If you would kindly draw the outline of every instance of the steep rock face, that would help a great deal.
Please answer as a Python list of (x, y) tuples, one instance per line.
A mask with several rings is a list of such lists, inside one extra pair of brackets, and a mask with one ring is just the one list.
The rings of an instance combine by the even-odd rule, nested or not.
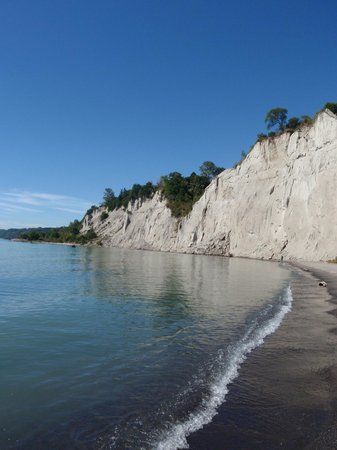
[(313, 125), (292, 133), (284, 133), (280, 136), (256, 144), (240, 166), (234, 169), (225, 170), (210, 184), (189, 215), (181, 220), (172, 217), (164, 199), (158, 191), (152, 199), (129, 204), (127, 210), (120, 209), (109, 213), (109, 218), (102, 222), (100, 218), (103, 208), (98, 209), (91, 217), (85, 217), (82, 232), (91, 228), (95, 230), (104, 246), (112, 246), (207, 254), (229, 255), (262, 258), (275, 258), (317, 260), (325, 260), (337, 256), (337, 116), (326, 110), (318, 115)]
[(104, 221), (101, 221), (100, 217), (103, 211), (108, 211), (104, 208), (100, 208), (93, 213), (91, 217), (86, 216), (83, 225), (82, 232), (87, 232), (90, 228), (94, 230), (100, 238), (102, 245), (128, 248), (143, 249), (149, 249), (167, 251), (175, 251), (176, 238), (179, 225), (178, 220), (171, 216), (171, 210), (166, 207), (166, 202), (158, 191), (151, 200), (139, 200), (129, 204), (127, 209), (120, 208), (109, 213), (109, 217)]

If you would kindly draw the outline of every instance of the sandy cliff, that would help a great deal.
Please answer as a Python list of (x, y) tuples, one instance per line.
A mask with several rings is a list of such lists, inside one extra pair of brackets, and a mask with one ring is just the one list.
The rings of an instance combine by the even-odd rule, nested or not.
[(320, 113), (312, 125), (291, 133), (285, 132), (280, 136), (256, 144), (239, 167), (226, 170), (213, 180), (188, 216), (182, 219), (172, 217), (170, 209), (166, 207), (165, 200), (158, 191), (152, 199), (129, 204), (127, 210), (120, 209), (109, 213), (109, 218), (102, 222), (100, 216), (104, 208), (100, 208), (91, 216), (85, 216), (82, 232), (91, 228), (95, 230), (104, 246), (111, 246), (207, 254), (229, 255), (262, 258), (276, 258), (314, 260), (324, 260), (337, 256), (337, 117), (327, 110)]

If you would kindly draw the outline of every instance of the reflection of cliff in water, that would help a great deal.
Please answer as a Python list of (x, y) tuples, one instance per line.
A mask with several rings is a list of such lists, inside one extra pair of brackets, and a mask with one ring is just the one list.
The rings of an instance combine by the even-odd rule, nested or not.
[(173, 315), (173, 307), (176, 314), (181, 307), (183, 313), (213, 315), (223, 312), (224, 305), (236, 305), (236, 299), (240, 298), (240, 305), (247, 305), (259, 298), (261, 305), (274, 296), (276, 286), (282, 287), (284, 279), (289, 277), (287, 269), (276, 263), (244, 259), (200, 256), (196, 255), (166, 253), (120, 249), (85, 248), (81, 250), (81, 263), (86, 271), (89, 267), (87, 290), (86, 295), (91, 295), (101, 300), (110, 301), (133, 299), (150, 301), (152, 308), (156, 309), (156, 314)]

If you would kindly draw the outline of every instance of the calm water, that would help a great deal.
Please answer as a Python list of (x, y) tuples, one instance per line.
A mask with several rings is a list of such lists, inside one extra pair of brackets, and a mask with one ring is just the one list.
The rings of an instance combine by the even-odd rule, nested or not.
[(186, 446), (186, 437), (212, 420), (246, 356), (278, 327), (291, 306), (290, 271), (275, 263), (223, 258), (97, 248), (73, 248), (54, 245), (14, 243), (0, 240), (0, 400), (1, 448), (46, 448), (50, 449), (99, 448), (176, 448)]

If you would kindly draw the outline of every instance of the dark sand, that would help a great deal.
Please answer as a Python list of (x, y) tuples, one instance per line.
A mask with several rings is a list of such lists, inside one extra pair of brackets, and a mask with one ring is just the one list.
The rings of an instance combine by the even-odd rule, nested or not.
[[(318, 264), (294, 264), (294, 274), (291, 285), (294, 300), (292, 310), (285, 318), (277, 331), (266, 339), (265, 343), (251, 354), (240, 369), (239, 376), (230, 387), (229, 393), (213, 422), (189, 437), (188, 441), (191, 449), (274, 449), (278, 448), (291, 449), (337, 449), (337, 266)], [(328, 284), (328, 288), (320, 287), (317, 279), (325, 280)], [(298, 268), (306, 269), (311, 271), (303, 271)]]

